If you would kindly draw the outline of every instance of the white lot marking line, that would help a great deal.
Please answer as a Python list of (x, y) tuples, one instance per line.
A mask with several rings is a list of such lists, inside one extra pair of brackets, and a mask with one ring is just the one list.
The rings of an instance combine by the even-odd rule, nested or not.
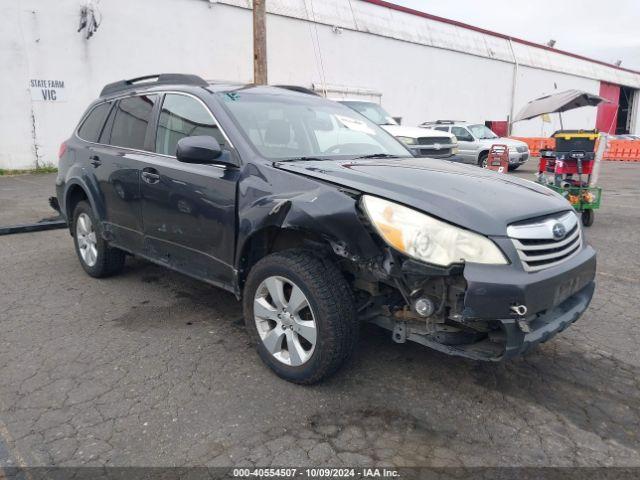
[(636, 282), (640, 283), (640, 278), (635, 278), (618, 275), (613, 274), (605, 272), (597, 272), (597, 275), (601, 275), (603, 276), (627, 281)]

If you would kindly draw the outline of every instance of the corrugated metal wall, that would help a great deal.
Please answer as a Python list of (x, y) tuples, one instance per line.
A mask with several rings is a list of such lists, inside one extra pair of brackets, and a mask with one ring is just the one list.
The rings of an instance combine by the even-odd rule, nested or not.
[[(513, 42), (514, 52), (512, 52), (507, 39), (460, 26), (431, 19), (380, 6), (373, 2), (356, 0), (268, 0), (267, 7), (268, 12), (284, 16), (377, 35), (430, 47), (445, 49), (509, 63), (514, 63), (514, 53), (519, 64), (526, 66), (594, 79), (636, 88), (640, 88), (640, 74), (596, 63), (517, 41)], [(251, 8), (251, 0), (217, 0), (217, 2), (244, 8)]]

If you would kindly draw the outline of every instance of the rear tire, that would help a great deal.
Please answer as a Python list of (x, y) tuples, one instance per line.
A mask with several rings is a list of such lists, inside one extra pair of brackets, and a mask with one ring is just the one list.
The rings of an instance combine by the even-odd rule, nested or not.
[(595, 215), (593, 210), (589, 209), (583, 211), (581, 215), (582, 222), (585, 227), (589, 227), (593, 225)]
[(108, 246), (107, 242), (102, 238), (100, 224), (89, 203), (81, 200), (74, 208), (72, 230), (76, 252), (82, 266), (86, 273), (95, 278), (100, 278), (114, 275), (120, 272), (124, 266), (126, 254), (121, 250)]
[[(319, 382), (338, 370), (354, 351), (359, 330), (350, 286), (336, 266), (329, 261), (304, 250), (295, 249), (272, 254), (262, 259), (251, 269), (244, 288), (243, 308), (246, 326), (261, 359), (280, 377), (294, 383), (310, 385)], [(297, 303), (304, 305), (293, 297), (306, 299), (306, 305), (295, 313)], [(315, 330), (311, 331), (312, 322)]]

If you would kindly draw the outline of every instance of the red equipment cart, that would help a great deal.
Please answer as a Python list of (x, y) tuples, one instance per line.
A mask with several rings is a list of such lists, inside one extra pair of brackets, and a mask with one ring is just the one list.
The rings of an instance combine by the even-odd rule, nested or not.
[(491, 146), (487, 157), (486, 164), (485, 168), (503, 173), (507, 173), (509, 166), (509, 151), (507, 145), (496, 144)]

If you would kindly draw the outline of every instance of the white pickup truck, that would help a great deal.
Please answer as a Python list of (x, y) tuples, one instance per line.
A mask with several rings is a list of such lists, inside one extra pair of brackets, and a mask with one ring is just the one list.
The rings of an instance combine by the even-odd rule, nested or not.
[(380, 126), (405, 144), (412, 152), (416, 156), (450, 159), (454, 159), (458, 152), (458, 143), (456, 137), (452, 134), (420, 127), (412, 127), (402, 126), (379, 105), (371, 101), (357, 100), (337, 99), (337, 101), (353, 109)]

